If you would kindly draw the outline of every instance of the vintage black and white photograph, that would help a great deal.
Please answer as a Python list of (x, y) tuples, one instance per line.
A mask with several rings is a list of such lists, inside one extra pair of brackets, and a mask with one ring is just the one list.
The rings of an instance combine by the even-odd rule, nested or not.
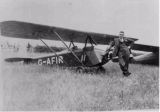
[(132, 111), (148, 111), (150, 110), (158, 112), (159, 108), (159, 0), (0, 0), (0, 111)]

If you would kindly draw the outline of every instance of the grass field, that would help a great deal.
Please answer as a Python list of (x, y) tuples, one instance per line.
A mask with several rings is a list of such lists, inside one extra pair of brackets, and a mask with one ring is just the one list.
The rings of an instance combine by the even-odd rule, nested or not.
[(104, 74), (79, 74), (72, 71), (66, 69), (46, 67), (45, 66), (31, 65), (14, 64), (2, 62), (1, 67), (1, 76), (0, 74), (1, 82), (1, 98), (2, 98), (0, 110), (21, 110), (19, 111), (28, 110), (57, 110), (61, 111), (64, 110), (68, 111), (75, 110), (75, 111), (86, 110), (98, 111), (105, 110), (124, 110), (155, 109), (159, 109), (159, 68), (155, 66), (139, 65), (130, 65), (130, 70), (132, 75), (128, 77), (123, 77), (120, 69), (117, 63), (108, 63), (105, 67), (107, 72)]

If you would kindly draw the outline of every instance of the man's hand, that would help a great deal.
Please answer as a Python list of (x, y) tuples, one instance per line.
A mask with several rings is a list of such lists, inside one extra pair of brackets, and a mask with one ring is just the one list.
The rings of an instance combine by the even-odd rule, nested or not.
[(130, 58), (133, 58), (133, 54), (130, 54)]
[(111, 49), (106, 49), (106, 53), (108, 53), (110, 50)]
[(128, 46), (129, 49), (131, 49), (131, 46)]
[(129, 60), (132, 62), (136, 61), (135, 60), (133, 54), (130, 54)]

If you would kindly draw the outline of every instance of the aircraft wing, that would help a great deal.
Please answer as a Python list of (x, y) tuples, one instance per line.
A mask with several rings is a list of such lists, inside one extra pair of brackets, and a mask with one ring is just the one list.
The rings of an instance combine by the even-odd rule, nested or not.
[(152, 52), (159, 52), (159, 47), (157, 46), (146, 45), (140, 44), (134, 44), (132, 47), (132, 49), (141, 51)]
[[(92, 37), (93, 40), (98, 44), (103, 44), (105, 45), (110, 43), (111, 40), (112, 42), (114, 38), (118, 38), (118, 36), (114, 35), (103, 34), (99, 33), (86, 32), (73, 30), (69, 29), (62, 28), (50, 26), (36, 24), (24, 22), (14, 21), (3, 21), (5, 22), (1, 22), (1, 35), (5, 36), (18, 38), (31, 39), (40, 39), (38, 38), (44, 39), (55, 40), (59, 40), (59, 39), (55, 34), (54, 32), (56, 31), (62, 37), (64, 41), (68, 41), (69, 42), (71, 41), (81, 43), (85, 43), (85, 41), (87, 37), (88, 36)], [(127, 38), (132, 39), (134, 41), (138, 40), (138, 39), (126, 37)]]
[[(64, 41), (68, 41), (69, 42), (71, 41), (81, 43), (85, 43), (87, 36), (90, 36), (97, 44), (101, 44), (106, 45), (110, 43), (110, 42), (114, 40), (114, 38), (118, 38), (118, 36), (114, 35), (103, 34), (99, 33), (87, 32), (79, 31), (68, 29), (51, 26), (42, 25), (30, 23), (25, 22), (13, 21), (5, 21), (0, 23), (1, 33), (2, 36), (13, 37), (17, 38), (32, 39), (43, 39), (56, 40), (60, 41), (56, 34), (54, 33), (56, 32), (61, 36)], [(149, 59), (151, 63), (152, 62), (157, 62), (159, 59), (159, 48), (158, 46), (154, 46), (139, 44), (133, 44), (132, 49), (135, 50), (150, 52), (152, 53), (149, 56), (148, 54), (143, 56), (137, 56), (137, 61), (141, 62), (143, 61), (148, 62)], [(129, 39), (137, 42), (138, 39), (128, 37), (124, 37)]]

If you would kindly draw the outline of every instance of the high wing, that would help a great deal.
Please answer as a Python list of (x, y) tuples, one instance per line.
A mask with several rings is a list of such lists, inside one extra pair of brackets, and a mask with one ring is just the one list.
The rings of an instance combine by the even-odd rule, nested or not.
[[(93, 37), (92, 38), (97, 44), (101, 44), (105, 45), (110, 43), (114, 38), (118, 38), (119, 37), (115, 35), (111, 35), (98, 33), (87, 32), (79, 31), (68, 29), (50, 26), (36, 24), (24, 22), (14, 21), (3, 21), (5, 22), (1, 22), (0, 26), (1, 30), (1, 35), (11, 37), (29, 39), (40, 39), (59, 40), (55, 34), (54, 31), (58, 32), (60, 34), (64, 41), (71, 41), (81, 43), (85, 43), (85, 39), (87, 38), (87, 36)], [(132, 48), (132, 49), (137, 50), (151, 52), (159, 52), (159, 47), (155, 46), (144, 45), (140, 44), (134, 44)], [(138, 39), (126, 37), (134, 41), (137, 41)]]
[(146, 45), (140, 44), (134, 44), (132, 47), (132, 49), (141, 51), (152, 52), (159, 52), (159, 47), (157, 46)]
[[(58, 27), (42, 25), (24, 22), (14, 21), (5, 21), (0, 23), (1, 33), (2, 36), (6, 36), (11, 37), (29, 39), (43, 39), (56, 40), (60, 41), (56, 34), (54, 33), (57, 32), (61, 36), (64, 41), (72, 42), (85, 43), (86, 40), (89, 35), (97, 44), (108, 45), (110, 42), (114, 40), (114, 38), (118, 38), (118, 36), (114, 35), (103, 34), (99, 33), (88, 32), (72, 30), (73, 29), (67, 29)], [(136, 50), (150, 52), (149, 54), (141, 55), (135, 57), (136, 61), (140, 63), (148, 63), (159, 64), (159, 48), (158, 46), (154, 46), (139, 44), (134, 44), (132, 47), (133, 50)], [(136, 42), (138, 39), (128, 37), (124, 37)]]
[[(40, 39), (38, 38), (44, 39), (55, 40), (59, 40), (55, 34), (54, 32), (56, 31), (59, 35), (60, 34), (64, 41), (71, 41), (81, 43), (85, 43), (85, 41), (87, 37), (88, 36), (92, 37), (93, 40), (98, 44), (105, 44), (103, 45), (110, 44), (108, 43), (114, 39), (119, 37), (115, 35), (102, 34), (98, 33), (87, 32), (79, 31), (68, 29), (56, 27), (43, 25), (36, 24), (24, 22), (14, 21), (3, 21), (5, 22), (1, 22), (1, 35), (5, 36), (18, 38), (33, 39)], [(138, 39), (126, 37), (127, 38), (132, 39), (134, 41), (138, 40)], [(40, 36), (41, 34), (41, 38)]]

